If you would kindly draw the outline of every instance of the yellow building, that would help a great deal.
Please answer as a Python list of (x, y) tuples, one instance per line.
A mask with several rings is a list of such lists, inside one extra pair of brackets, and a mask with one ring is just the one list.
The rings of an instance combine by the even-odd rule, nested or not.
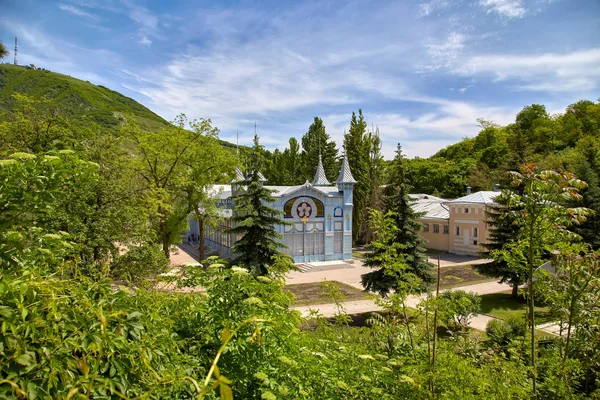
[(455, 254), (468, 255), (476, 255), (485, 250), (481, 245), (487, 243), (489, 228), (485, 223), (487, 210), (496, 203), (492, 200), (501, 192), (497, 191), (480, 191), (472, 194), (469, 187), (466, 196), (453, 200), (447, 200), (433, 196), (420, 194), (416, 195), (411, 195), (415, 200), (412, 206), (415, 211), (424, 214), (419, 220), (423, 225), (420, 235), (427, 240), (426, 247)]

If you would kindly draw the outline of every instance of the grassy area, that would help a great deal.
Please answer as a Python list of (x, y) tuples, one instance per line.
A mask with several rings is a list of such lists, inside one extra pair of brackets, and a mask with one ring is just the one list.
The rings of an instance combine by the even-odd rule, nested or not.
[(447, 252), (442, 250), (434, 249), (426, 249), (426, 253), (429, 255), (439, 255), (446, 254)]
[[(521, 296), (514, 298), (512, 297), (510, 292), (503, 292), (501, 293), (488, 294), (480, 296), (481, 298), (481, 312), (487, 314), (500, 318), (505, 319), (512, 316), (525, 317), (527, 309), (527, 304), (525, 298)], [(549, 307), (541, 305), (535, 307), (535, 311), (536, 325), (557, 320), (551, 313)]]
[(366, 257), (366, 253), (364, 252), (353, 252), (352, 255), (355, 258), (364, 259)]
[[(324, 292), (320, 282), (313, 282), (315, 283), (295, 284), (285, 286), (284, 290), (291, 292), (295, 295), (294, 306), (300, 306), (331, 303), (334, 301)], [(345, 297), (344, 301), (361, 300), (369, 299), (370, 295), (358, 289), (346, 284), (335, 281), (331, 281), (338, 286), (341, 292)]]
[(471, 265), (461, 265), (459, 266), (453, 266), (441, 268), (440, 273), (440, 288), (445, 289), (462, 286), (486, 282), (494, 281), (497, 279), (487, 277), (480, 274), (475, 271)]

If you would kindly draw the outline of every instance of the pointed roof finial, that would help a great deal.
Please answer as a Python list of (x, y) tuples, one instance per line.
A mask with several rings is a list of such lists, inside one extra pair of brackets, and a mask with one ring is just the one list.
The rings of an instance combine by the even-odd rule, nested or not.
[(353, 184), (358, 182), (353, 178), (349, 164), (346, 153), (344, 155), (342, 161), (342, 163), (339, 175), (336, 181), (336, 183), (351, 183)]
[(321, 154), (319, 154), (319, 159), (316, 171), (315, 176), (312, 183), (313, 186), (330, 186), (331, 184), (328, 180), (326, 176), (322, 162)]

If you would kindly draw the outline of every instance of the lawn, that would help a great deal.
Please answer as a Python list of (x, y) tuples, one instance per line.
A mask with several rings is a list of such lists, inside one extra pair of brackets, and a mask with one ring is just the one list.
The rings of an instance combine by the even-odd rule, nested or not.
[(487, 277), (478, 273), (469, 265), (460, 265), (458, 266), (454, 266), (444, 267), (440, 269), (440, 288), (445, 289), (462, 286), (492, 281), (497, 279)]
[[(291, 292), (295, 295), (294, 306), (304, 306), (309, 305), (333, 303), (333, 301), (330, 297), (326, 295), (320, 282), (316, 282), (312, 283), (296, 284), (285, 286), (284, 290)], [(335, 281), (330, 281), (338, 286), (341, 292), (345, 297), (344, 301), (362, 300), (369, 299), (370, 295), (358, 289), (346, 284)]]
[[(511, 316), (516, 316), (525, 317), (527, 310), (527, 304), (525, 298), (521, 296), (514, 298), (512, 297), (510, 292), (481, 295), (481, 312), (487, 314), (503, 319), (506, 319)], [(549, 307), (542, 305), (535, 307), (535, 320), (536, 325), (557, 320), (551, 313)]]

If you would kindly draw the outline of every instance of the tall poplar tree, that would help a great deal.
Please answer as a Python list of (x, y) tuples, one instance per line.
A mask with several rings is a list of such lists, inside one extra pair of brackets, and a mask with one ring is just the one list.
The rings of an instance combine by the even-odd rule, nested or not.
[(370, 147), (367, 138), (367, 124), (363, 116), (362, 110), (359, 109), (358, 117), (353, 111), (349, 130), (344, 136), (344, 148), (353, 175), (357, 183), (354, 187), (353, 194), (354, 213), (353, 214), (353, 226), (352, 237), (354, 243), (362, 241), (362, 235), (366, 228), (365, 223), (367, 216), (367, 209), (369, 194), (369, 165)]
[(367, 256), (364, 265), (377, 270), (362, 275), (362, 283), (366, 290), (385, 296), (392, 291), (407, 290), (412, 293), (423, 293), (434, 280), (432, 273), (433, 265), (427, 261), (424, 245), (425, 240), (418, 233), (422, 225), (418, 221), (420, 214), (415, 212), (411, 206), (410, 189), (406, 161), (402, 153), (400, 145), (398, 145), (397, 153), (390, 168), (390, 179), (385, 199), (387, 210), (386, 214), (374, 209), (371, 214), (371, 220), (372, 226), (375, 230), (375, 239), (370, 246), (372, 251)]
[(306, 133), (301, 139), (302, 147), (302, 164), (303, 182), (307, 180), (311, 181), (313, 180), (318, 163), (320, 153), (322, 157), (322, 161), (326, 176), (330, 182), (336, 179), (339, 169), (339, 163), (337, 158), (338, 154), (335, 141), (331, 140), (329, 135), (326, 133), (326, 129), (321, 118), (315, 117), (313, 122)]
[(263, 186), (264, 179), (260, 171), (264, 166), (264, 161), (262, 153), (262, 148), (259, 144), (259, 138), (255, 135), (253, 148), (248, 160), (247, 178), (235, 183), (238, 187), (235, 197), (235, 202), (233, 220), (235, 227), (229, 231), (242, 237), (232, 246), (232, 251), (238, 255), (236, 262), (250, 271), (255, 275), (265, 275), (269, 273), (269, 268), (277, 262), (277, 256), (283, 254), (278, 250), (286, 246), (279, 241), (283, 237), (275, 229), (276, 224), (285, 224), (280, 217), (284, 212), (266, 205), (275, 201), (271, 190)]

